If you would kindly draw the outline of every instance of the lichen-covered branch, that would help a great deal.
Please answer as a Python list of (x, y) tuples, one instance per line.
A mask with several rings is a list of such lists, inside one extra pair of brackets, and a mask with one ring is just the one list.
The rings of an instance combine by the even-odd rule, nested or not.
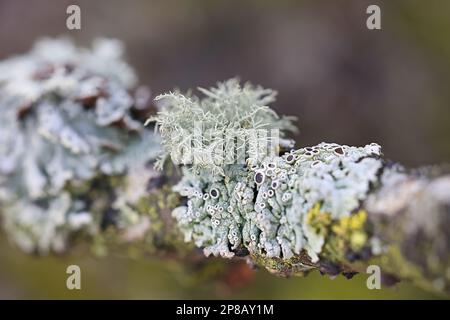
[(92, 49), (77, 48), (67, 39), (43, 39), (36, 44), (30, 53), (8, 59), (0, 63), (0, 197), (2, 226), (11, 239), (24, 250), (41, 254), (64, 251), (73, 238), (80, 234), (96, 237), (111, 224), (123, 229), (140, 222), (141, 217), (132, 210), (145, 193), (148, 181), (154, 172), (147, 169), (148, 162), (155, 158), (160, 149), (159, 139), (151, 130), (144, 128), (142, 121), (152, 113), (148, 91), (144, 88), (135, 89), (136, 77), (133, 71), (122, 59), (123, 48), (119, 41), (102, 39), (95, 41)]
[(375, 193), (369, 196), (365, 203), (366, 210), (370, 213), (369, 220), (373, 235), (380, 239), (384, 247), (373, 259), (372, 263), (378, 263), (387, 271), (401, 279), (409, 279), (430, 290), (449, 293), (450, 289), (450, 188), (450, 175), (437, 168), (421, 172), (405, 174), (398, 173), (394, 170), (388, 171), (382, 176), (382, 187)]
[(155, 121), (161, 134), (164, 151), (163, 159), (171, 157), (182, 169), (182, 179), (173, 189), (188, 200), (186, 205), (177, 208), (172, 212), (186, 240), (203, 249), (205, 256), (246, 257), (249, 261), (279, 275), (303, 274), (315, 269), (333, 276), (342, 273), (349, 276), (371, 264), (378, 264), (385, 273), (385, 279), (408, 279), (435, 291), (448, 292), (450, 283), (449, 256), (450, 235), (448, 226), (450, 194), (449, 177), (432, 178), (425, 172), (408, 172), (399, 165), (392, 165), (383, 159), (380, 146), (374, 143), (361, 147), (354, 147), (332, 143), (282, 151), (293, 144), (280, 139), (274, 151), (274, 130), (279, 130), (279, 136), (283, 137), (285, 129), (291, 129), (291, 119), (281, 118), (264, 104), (273, 102), (274, 92), (247, 84), (242, 88), (236, 80), (230, 80), (209, 90), (203, 90), (204, 98), (174, 94), (160, 96), (168, 100), (164, 110), (150, 120)]
[(181, 197), (170, 189), (177, 178), (175, 171), (162, 174), (153, 170), (153, 163), (161, 149), (160, 140), (151, 127), (145, 128), (143, 123), (155, 110), (148, 88), (138, 87), (135, 73), (123, 59), (123, 47), (120, 41), (109, 39), (97, 39), (90, 48), (78, 48), (68, 38), (56, 39), (43, 39), (37, 42), (29, 53), (0, 61), (0, 222), (2, 230), (13, 244), (26, 252), (39, 255), (64, 253), (72, 249), (89, 249), (97, 256), (126, 252), (131, 257), (150, 255), (176, 259), (188, 269), (200, 274), (217, 274), (219, 261), (205, 261), (200, 251), (184, 241), (171, 215), (171, 210), (180, 204)]
[(318, 261), (312, 262), (311, 258), (303, 252), (286, 261), (280, 258), (270, 259), (253, 255), (258, 264), (263, 265), (275, 274), (288, 275), (301, 274), (317, 268), (322, 273), (334, 276), (341, 274), (351, 278), (356, 272), (365, 272), (368, 266), (375, 265), (380, 266), (384, 280), (387, 284), (408, 280), (430, 291), (449, 294), (449, 247), (450, 243), (449, 232), (450, 175), (431, 177), (425, 174), (407, 173), (402, 172), (397, 168), (384, 168), (379, 187), (368, 194), (358, 210), (347, 217), (332, 221), (327, 212), (321, 212), (318, 206), (311, 211), (309, 223), (320, 233), (326, 235)]
[[(96, 42), (92, 49), (78, 49), (69, 40), (40, 41), (29, 54), (9, 59), (0, 64), (0, 214), (2, 227), (12, 241), (26, 251), (42, 254), (65, 251), (76, 244), (88, 242), (95, 254), (103, 255), (116, 249), (173, 258), (185, 264), (196, 264), (205, 260), (203, 255), (244, 260), (280, 276), (303, 275), (314, 269), (331, 276), (343, 274), (349, 277), (373, 264), (380, 265), (386, 281), (409, 280), (436, 292), (450, 293), (450, 175), (440, 168), (412, 171), (384, 160), (380, 146), (374, 143), (359, 147), (327, 143), (296, 149), (292, 140), (287, 139), (287, 132), (295, 130), (292, 117), (281, 117), (267, 105), (275, 101), (276, 92), (232, 79), (210, 89), (201, 89), (202, 97), (176, 92), (157, 97), (158, 111), (148, 102), (149, 92), (136, 86), (136, 76), (123, 60), (120, 42), (104, 40)], [(148, 127), (142, 125), (149, 116)]]

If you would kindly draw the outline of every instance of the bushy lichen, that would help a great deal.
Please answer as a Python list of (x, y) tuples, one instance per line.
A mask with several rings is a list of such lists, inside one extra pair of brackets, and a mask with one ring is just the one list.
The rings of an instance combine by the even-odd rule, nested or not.
[(145, 186), (149, 173), (143, 166), (159, 152), (159, 141), (150, 130), (143, 128), (140, 117), (149, 115), (148, 95), (144, 88), (132, 91), (136, 84), (136, 77), (133, 71), (122, 59), (123, 49), (120, 41), (103, 39), (95, 41), (92, 49), (78, 48), (68, 39), (43, 39), (37, 43), (28, 54), (10, 58), (0, 63), (0, 209), (3, 226), (13, 240), (25, 250), (43, 253), (50, 251), (64, 251), (69, 238), (78, 230), (94, 234), (111, 220), (135, 223), (136, 218), (126, 210), (128, 203), (136, 202), (145, 192)]
[[(245, 164), (223, 164), (219, 170), (212, 170), (208, 161), (199, 165), (182, 162), (183, 178), (173, 189), (188, 199), (186, 206), (179, 207), (172, 212), (187, 241), (193, 241), (198, 247), (202, 247), (206, 255), (229, 257), (248, 254), (287, 261), (306, 250), (312, 262), (317, 262), (325, 241), (326, 229), (333, 227), (337, 230), (353, 214), (359, 217), (358, 209), (372, 187), (378, 183), (378, 174), (383, 165), (380, 145), (372, 144), (362, 147), (353, 147), (331, 143), (322, 143), (316, 146), (292, 150), (280, 156), (273, 153), (256, 162), (248, 156)], [(248, 100), (235, 99), (237, 91), (229, 89), (230, 81), (208, 92), (207, 104), (215, 107), (203, 109), (199, 98), (192, 99), (176, 94), (172, 107), (153, 118), (158, 124), (167, 153), (178, 147), (173, 138), (179, 135), (180, 128), (193, 131), (193, 121), (205, 119), (220, 130), (230, 127), (241, 128), (239, 117), (230, 119), (223, 116), (238, 113), (242, 104), (242, 110), (250, 110)], [(248, 128), (259, 123), (270, 123), (282, 131), (290, 126), (271, 120), (254, 119), (246, 124)], [(358, 248), (364, 244), (363, 234), (355, 234), (348, 243)], [(246, 91), (248, 96), (260, 98), (260, 90), (248, 85)], [(273, 113), (265, 107), (261, 111), (266, 116)], [(324, 219), (318, 229), (317, 219)], [(207, 149), (209, 144), (200, 145)], [(231, 81), (233, 88), (238, 85)], [(193, 109), (193, 115), (188, 114)]]
[(218, 84), (216, 88), (205, 89), (198, 88), (205, 96), (201, 98), (190, 94), (184, 95), (177, 92), (160, 95), (155, 99), (163, 101), (165, 105), (156, 117), (150, 118), (148, 122), (155, 122), (163, 139), (164, 152), (156, 165), (161, 169), (166, 158), (170, 156), (173, 162), (182, 165), (189, 165), (194, 169), (207, 169), (213, 174), (223, 174), (223, 167), (229, 164), (252, 162), (257, 163), (265, 155), (277, 153), (280, 145), (289, 146), (293, 145), (292, 141), (283, 139), (285, 130), (296, 130), (291, 121), (293, 117), (279, 117), (268, 105), (275, 101), (276, 91), (253, 86), (248, 82), (242, 87), (237, 79), (232, 79)]

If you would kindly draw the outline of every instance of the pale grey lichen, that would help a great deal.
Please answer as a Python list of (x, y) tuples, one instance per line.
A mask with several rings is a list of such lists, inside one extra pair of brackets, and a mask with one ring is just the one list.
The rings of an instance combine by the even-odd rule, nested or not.
[[(187, 199), (187, 204), (172, 211), (187, 241), (193, 241), (198, 247), (202, 247), (206, 255), (229, 257), (246, 252), (264, 257), (289, 259), (305, 249), (313, 262), (318, 261), (325, 237), (308, 224), (308, 213), (315, 205), (320, 204), (320, 210), (329, 214), (332, 219), (337, 220), (350, 215), (358, 209), (372, 187), (378, 183), (378, 175), (383, 165), (380, 145), (372, 144), (362, 147), (353, 147), (331, 143), (322, 143), (316, 146), (291, 151), (279, 156), (278, 151), (269, 153), (262, 159), (252, 158), (251, 135), (244, 138), (243, 148), (249, 146), (244, 164), (238, 163), (230, 164), (225, 162), (220, 165), (207, 161), (196, 163), (173, 161), (182, 165), (182, 180), (173, 188)], [(212, 140), (203, 141), (197, 146), (189, 140), (181, 139), (195, 135), (195, 122), (206, 121), (207, 126), (220, 131), (230, 128), (249, 129), (261, 126), (266, 129), (278, 128), (282, 137), (286, 129), (293, 129), (289, 119), (280, 120), (273, 111), (263, 105), (274, 100), (272, 92), (248, 84), (242, 89), (234, 79), (205, 92), (207, 98), (186, 97), (178, 93), (160, 96), (173, 98), (170, 107), (150, 120), (157, 121), (167, 154), (172, 155), (177, 149), (199, 147), (209, 154), (211, 145), (224, 150), (224, 154), (231, 153), (226, 144), (214, 144)], [(264, 94), (270, 94), (265, 99)]]
[(238, 248), (244, 247), (251, 253), (256, 253), (270, 258), (277, 257), (288, 259), (306, 249), (313, 261), (317, 261), (324, 242), (323, 236), (315, 232), (306, 221), (308, 212), (318, 203), (322, 203), (321, 210), (328, 212), (336, 220), (349, 215), (356, 210), (366, 197), (371, 185), (378, 181), (378, 172), (382, 166), (380, 146), (373, 144), (358, 148), (329, 143), (322, 143), (316, 146), (291, 151), (281, 156), (268, 157), (259, 165), (242, 167), (238, 166), (229, 166), (224, 169), (224, 176), (213, 176), (204, 171), (199, 174), (184, 170), (184, 176), (175, 189), (188, 199), (187, 206), (178, 208), (173, 212), (187, 241), (194, 241), (198, 247), (203, 247), (206, 255), (210, 254), (231, 257)]
[(157, 116), (150, 118), (147, 122), (156, 122), (156, 126), (161, 134), (164, 151), (157, 164), (160, 169), (169, 155), (174, 163), (185, 165), (190, 165), (194, 169), (206, 168), (214, 174), (223, 174), (223, 166), (234, 163), (257, 162), (267, 155), (277, 153), (279, 146), (293, 146), (293, 141), (283, 139), (286, 130), (297, 130), (292, 123), (293, 117), (280, 117), (268, 105), (275, 101), (276, 92), (270, 89), (266, 89), (246, 83), (242, 87), (237, 79), (231, 79), (208, 89), (198, 88), (205, 96), (200, 98), (189, 93), (185, 96), (178, 92), (159, 95), (156, 99), (163, 100), (162, 109)]
[[(137, 96), (131, 92), (137, 83), (135, 73), (123, 59), (123, 47), (119, 41), (103, 39), (94, 42), (92, 49), (77, 48), (69, 39), (44, 39), (37, 43), (29, 53), (2, 61), (0, 67), (0, 209), (3, 227), (11, 238), (25, 250), (43, 252), (64, 250), (68, 240), (75, 232), (82, 231), (92, 234), (98, 232), (106, 211), (118, 209), (119, 215), (127, 213), (123, 209), (127, 200), (134, 201), (136, 197), (127, 198), (124, 192), (118, 197), (119, 190), (137, 181), (132, 175), (141, 174), (145, 164), (160, 152), (159, 141), (150, 130), (144, 129), (140, 121), (135, 115), (148, 109), (148, 103), (142, 100), (142, 94)], [(120, 179), (119, 183), (112, 183), (107, 177)], [(140, 181), (136, 194), (143, 194)], [(103, 186), (95, 190), (97, 184)]]

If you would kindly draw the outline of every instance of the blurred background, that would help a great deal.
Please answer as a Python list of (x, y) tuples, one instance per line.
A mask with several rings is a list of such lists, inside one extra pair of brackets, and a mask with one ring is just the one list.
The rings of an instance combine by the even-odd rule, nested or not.
[[(150, 86), (154, 95), (177, 87), (183, 90), (200, 86), (212, 86), (217, 81), (236, 76), (248, 81), (278, 90), (279, 96), (274, 108), (280, 113), (298, 116), (300, 132), (296, 138), (298, 147), (326, 141), (354, 145), (376, 142), (382, 145), (385, 156), (411, 167), (450, 161), (450, 2), (439, 0), (424, 1), (416, 0), (380, 1), (376, 0), (328, 1), (207, 1), (148, 1), (140, 0), (50, 1), (0, 0), (0, 59), (28, 51), (38, 37), (68, 35), (81, 45), (88, 46), (95, 37), (115, 37), (126, 43), (128, 60), (138, 73), (141, 83)], [(116, 256), (100, 259), (81, 253), (63, 257), (39, 258), (25, 255), (9, 245), (5, 239), (0, 237), (0, 298), (257, 298), (280, 299), (325, 298), (357, 299), (362, 298), (440, 298), (406, 284), (380, 290), (368, 290), (365, 285), (366, 275), (359, 275), (350, 281), (342, 277), (332, 280), (314, 273), (305, 278), (280, 279), (263, 271), (253, 272), (241, 264), (230, 266), (239, 270), (237, 279), (219, 269), (215, 281), (191, 281), (190, 271), (177, 264), (150, 258), (134, 260), (127, 257)], [(82, 270), (82, 291), (70, 291), (65, 288), (66, 275), (65, 270), (68, 264), (78, 264)], [(382, 14), (382, 30), (367, 30), (366, 25), (366, 7), (371, 4), (380, 5)], [(81, 7), (81, 30), (69, 31), (66, 27), (66, 7), (74, 3)]]

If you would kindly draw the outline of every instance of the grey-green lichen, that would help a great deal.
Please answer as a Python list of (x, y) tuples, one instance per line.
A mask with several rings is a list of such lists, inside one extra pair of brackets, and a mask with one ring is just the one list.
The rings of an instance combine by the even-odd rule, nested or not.
[(68, 240), (77, 233), (97, 234), (102, 226), (114, 220), (124, 227), (137, 223), (138, 217), (126, 208), (145, 194), (145, 186), (150, 172), (143, 166), (159, 152), (159, 140), (150, 130), (144, 129), (137, 114), (149, 115), (148, 95), (144, 88), (134, 91), (136, 84), (135, 73), (123, 59), (123, 46), (118, 40), (97, 39), (91, 49), (78, 48), (69, 39), (44, 39), (36, 43), (29, 53), (2, 61), (0, 67), (0, 210), (3, 227), (13, 241), (26, 251), (44, 253), (51, 251), (61, 252), (66, 248)]
[(279, 116), (268, 105), (275, 101), (276, 92), (270, 89), (266, 89), (246, 83), (242, 87), (237, 79), (231, 79), (209, 89), (198, 88), (205, 96), (200, 98), (189, 93), (185, 95), (178, 92), (159, 95), (155, 100), (162, 100), (162, 109), (156, 117), (149, 118), (148, 122), (156, 122), (156, 126), (161, 134), (164, 151), (157, 164), (157, 168), (162, 168), (165, 160), (170, 156), (173, 162), (182, 165), (189, 165), (194, 169), (207, 169), (213, 174), (223, 174), (223, 167), (231, 163), (259, 162), (264, 154), (276, 154), (280, 145), (289, 147), (293, 145), (293, 141), (284, 139), (285, 130), (295, 131), (296, 127), (292, 123), (293, 117)]
[(198, 247), (203, 247), (206, 255), (210, 254), (231, 257), (241, 248), (245, 248), (252, 254), (256, 253), (270, 258), (279, 257), (289, 259), (303, 250), (307, 251), (312, 261), (317, 261), (324, 242), (324, 236), (311, 227), (308, 214), (319, 202), (321, 211), (329, 212), (332, 220), (338, 220), (351, 215), (365, 198), (372, 184), (378, 181), (377, 174), (382, 165), (379, 146), (374, 144), (359, 148), (325, 143), (316, 146), (291, 151), (279, 157), (267, 157), (261, 164), (250, 167), (241, 167), (231, 166), (224, 168), (224, 177), (213, 177), (204, 172), (197, 174), (185, 170), (182, 180), (175, 188), (183, 196), (188, 198), (187, 206), (177, 208), (173, 213), (184, 233), (186, 241), (194, 241)]
[[(260, 257), (288, 260), (305, 250), (312, 262), (318, 262), (325, 240), (325, 235), (312, 224), (311, 213), (318, 208), (337, 224), (345, 218), (357, 213), (360, 206), (372, 187), (378, 184), (378, 175), (383, 166), (380, 146), (373, 143), (360, 148), (332, 143), (322, 143), (316, 146), (292, 150), (281, 155), (271, 153), (259, 161), (247, 158), (245, 164), (223, 164), (219, 170), (212, 170), (208, 162), (198, 165), (182, 162), (182, 180), (173, 188), (187, 199), (187, 205), (176, 208), (173, 212), (186, 241), (193, 242), (204, 250), (205, 255), (229, 257), (249, 254)], [(172, 139), (178, 128), (193, 130), (193, 120), (198, 120), (197, 111), (218, 129), (241, 127), (239, 117), (225, 120), (222, 115), (238, 113), (242, 104), (242, 110), (250, 110), (246, 101), (234, 100), (237, 92), (228, 88), (230, 81), (207, 92), (207, 99), (215, 108), (207, 111), (200, 108), (202, 99), (185, 97), (178, 94), (170, 108), (153, 118), (158, 124), (167, 152), (178, 146)], [(247, 96), (257, 96), (260, 89), (247, 85)], [(272, 122), (282, 131), (288, 127)], [(189, 114), (190, 108), (194, 108), (194, 117)], [(261, 122), (254, 119), (248, 126)], [(272, 114), (266, 107), (263, 114)], [(240, 88), (233, 79), (232, 85)]]

